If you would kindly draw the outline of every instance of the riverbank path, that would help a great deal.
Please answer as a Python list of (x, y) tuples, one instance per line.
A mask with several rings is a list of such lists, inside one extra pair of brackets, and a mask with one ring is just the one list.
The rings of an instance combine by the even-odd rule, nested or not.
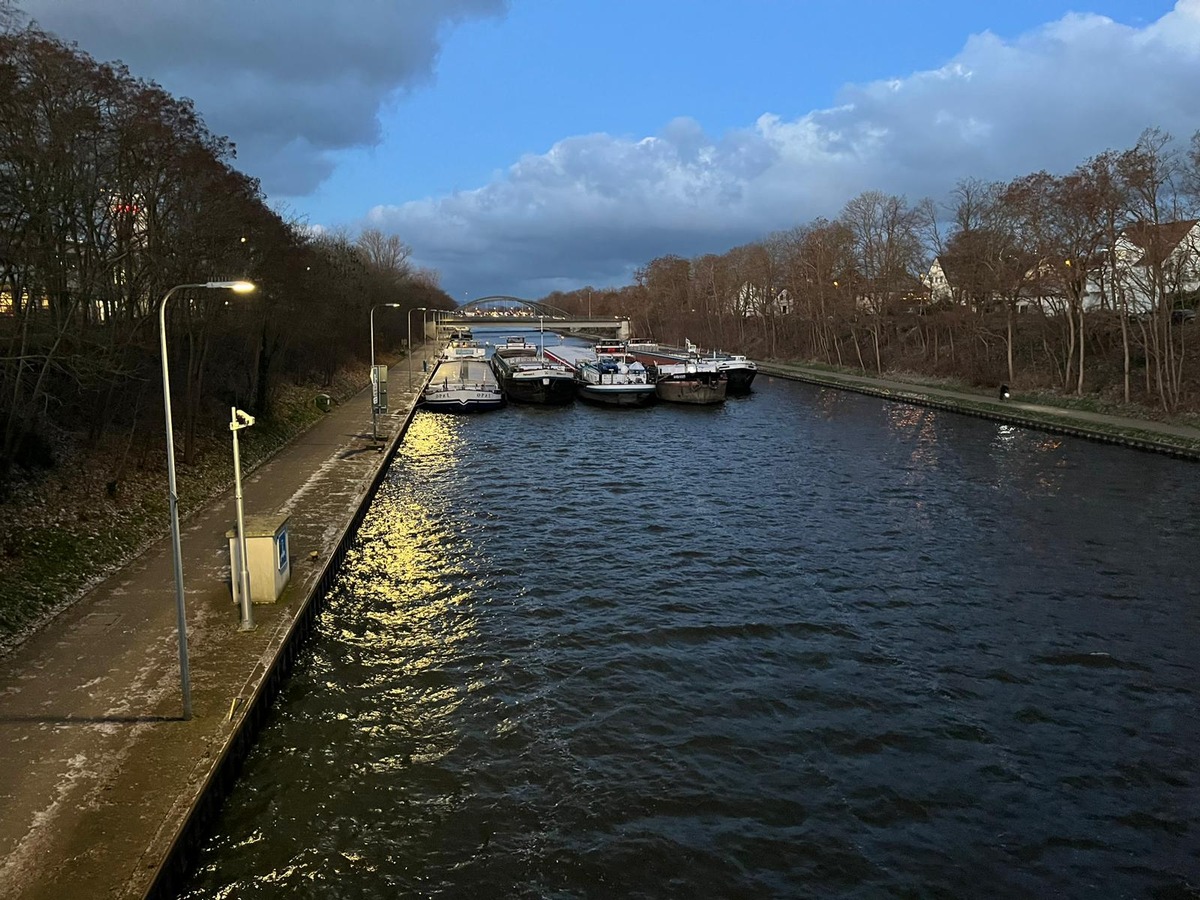
[(999, 391), (989, 393), (825, 370), (794, 363), (773, 361), (760, 364), (760, 372), (815, 384), (852, 390), (897, 401), (948, 407), (959, 411), (1031, 427), (1046, 426), (1053, 430), (1070, 431), (1117, 438), (1114, 442), (1171, 452), (1178, 450), (1180, 455), (1200, 459), (1200, 428), (1185, 424), (1172, 423), (1023, 401), (1015, 398), (1000, 400)]

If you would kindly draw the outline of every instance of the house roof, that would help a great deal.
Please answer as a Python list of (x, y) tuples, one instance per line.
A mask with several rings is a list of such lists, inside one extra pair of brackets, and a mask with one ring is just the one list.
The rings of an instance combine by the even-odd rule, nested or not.
[(955, 253), (944, 253), (938, 255), (934, 262), (941, 268), (946, 280), (951, 287), (959, 287), (970, 278), (970, 270), (975, 263), (968, 255)]
[(1155, 224), (1138, 222), (1127, 226), (1122, 233), (1133, 244), (1142, 250), (1142, 256), (1134, 265), (1144, 266), (1162, 263), (1179, 245), (1200, 220), (1191, 219), (1174, 222)]
[(940, 265), (948, 283), (952, 288), (964, 290), (993, 290), (1031, 277), (1030, 271), (1038, 266), (1038, 258), (1033, 254), (1011, 249), (987, 264), (979, 257), (966, 253), (940, 254), (935, 261)]

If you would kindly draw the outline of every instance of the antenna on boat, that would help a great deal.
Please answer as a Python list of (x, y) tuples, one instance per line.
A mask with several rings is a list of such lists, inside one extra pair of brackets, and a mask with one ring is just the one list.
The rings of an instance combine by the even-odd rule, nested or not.
[(539, 314), (539, 356), (544, 356), (544, 317)]

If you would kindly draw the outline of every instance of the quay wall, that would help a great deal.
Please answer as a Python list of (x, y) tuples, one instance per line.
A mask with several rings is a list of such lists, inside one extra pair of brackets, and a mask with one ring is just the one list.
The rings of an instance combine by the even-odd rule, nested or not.
[(144, 895), (145, 900), (169, 900), (177, 895), (192, 869), (199, 848), (209, 835), (221, 805), (237, 780), (241, 767), (269, 713), (271, 707), (305, 642), (312, 633), (316, 617), (364, 518), (414, 417), (420, 396), (431, 375), (426, 372), (396, 433), (380, 456), (379, 465), (316, 580), (303, 599), (247, 701), (236, 712), (240, 717), (191, 805), (181, 817), (168, 849)]

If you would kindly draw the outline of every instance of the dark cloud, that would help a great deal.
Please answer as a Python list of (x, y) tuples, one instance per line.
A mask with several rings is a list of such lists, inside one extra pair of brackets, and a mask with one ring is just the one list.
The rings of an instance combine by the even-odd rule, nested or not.
[(367, 220), (407, 236), (420, 264), (440, 270), (447, 289), (537, 296), (549, 289), (627, 282), (634, 268), (660, 255), (718, 252), (822, 215), (836, 216), (845, 202), (864, 190), (879, 189), (911, 198), (944, 197), (960, 178), (1008, 179), (1042, 169), (1066, 171), (1099, 151), (1131, 147), (1145, 127), (1160, 127), (1186, 139), (1200, 124), (1200, 0), (1180, 0), (1172, 12), (1144, 28), (1127, 27), (1100, 16), (1070, 15), (1011, 42), (986, 33), (973, 37), (947, 66), (901, 79), (845, 87), (834, 106), (791, 121), (765, 113), (750, 127), (713, 140), (696, 121), (676, 119), (658, 136), (637, 140), (598, 134), (563, 139), (544, 154), (524, 157), (486, 186), (437, 198), (373, 209)]
[(43, 28), (77, 44), (99, 60), (123, 60), (136, 75), (151, 77), (175, 95), (193, 98), (212, 132), (230, 137), (238, 146), (239, 168), (261, 179), (269, 195), (302, 196), (313, 191), (330, 170), (329, 152), (374, 143), (379, 139), (378, 109), (388, 96), (429, 81), (440, 48), (439, 35), (445, 26), (470, 18), (504, 13), (508, 0), (196, 0), (18, 0), (24, 12)]

